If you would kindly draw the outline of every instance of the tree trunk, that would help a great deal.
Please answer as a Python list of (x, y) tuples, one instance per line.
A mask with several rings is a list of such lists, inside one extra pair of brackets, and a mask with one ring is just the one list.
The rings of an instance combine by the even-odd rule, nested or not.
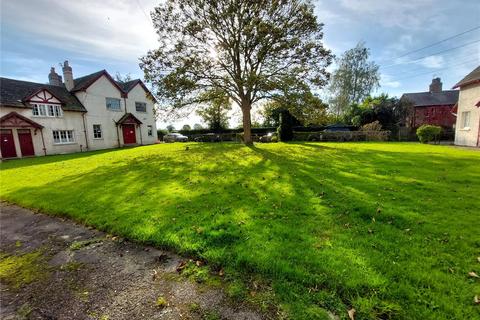
[(243, 131), (244, 129), (243, 136), (243, 140), (246, 145), (252, 145), (253, 143), (251, 131), (251, 104), (247, 102), (243, 102), (241, 107), (242, 111), (243, 119)]

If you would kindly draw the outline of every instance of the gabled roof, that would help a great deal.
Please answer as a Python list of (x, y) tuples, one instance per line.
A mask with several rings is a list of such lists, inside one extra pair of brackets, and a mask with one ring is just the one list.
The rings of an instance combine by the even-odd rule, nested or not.
[(115, 82), (121, 87), (123, 91), (129, 93), (127, 92), (131, 91), (140, 80), (139, 79), (135, 79), (127, 82), (123, 82), (117, 81)]
[(475, 83), (480, 82), (480, 66), (479, 66), (476, 68), (466, 76), (453, 87), (453, 89), (458, 88), (462, 88), (460, 87)]
[(131, 113), (125, 113), (116, 123), (117, 125), (122, 124), (142, 124), (142, 122)]
[(7, 114), (0, 118), (0, 127), (32, 127), (37, 128), (42, 130), (43, 126), (35, 122), (34, 121), (23, 116), (14, 111)]
[(31, 108), (25, 101), (26, 98), (43, 89), (47, 90), (59, 100), (61, 101), (63, 110), (68, 111), (75, 111), (86, 112), (86, 109), (76, 97), (76, 96), (67, 91), (64, 86), (57, 86), (17, 80), (0, 77), (0, 106), (6, 106), (24, 108)]
[(79, 78), (74, 79), (74, 87), (71, 92), (81, 91), (85, 90), (102, 76), (105, 76), (121, 93), (123, 97), (125, 94), (125, 92), (118, 82), (115, 81), (106, 70), (102, 70)]
[(140, 79), (136, 79), (126, 82), (122, 82), (116, 81), (123, 90), (127, 94), (138, 84), (142, 87), (147, 94), (150, 99), (151, 99), (155, 102), (157, 102), (156, 100), (150, 91)]
[(148, 89), (143, 82), (139, 79), (135, 79), (127, 82), (115, 81), (106, 70), (102, 70), (79, 78), (74, 79), (74, 87), (72, 90), (72, 92), (85, 90), (102, 76), (106, 76), (109, 81), (118, 89), (121, 91), (123, 97), (127, 97), (128, 93), (139, 83), (147, 93), (150, 98), (156, 102), (156, 100)]
[(459, 90), (447, 90), (436, 93), (429, 92), (407, 93), (403, 94), (401, 98), (403, 100), (407, 100), (412, 103), (414, 107), (429, 106), (453, 105), (458, 102), (458, 98)]

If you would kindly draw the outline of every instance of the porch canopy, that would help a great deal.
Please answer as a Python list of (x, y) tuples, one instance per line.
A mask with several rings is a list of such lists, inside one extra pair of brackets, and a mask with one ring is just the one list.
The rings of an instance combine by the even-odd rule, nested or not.
[(141, 121), (132, 114), (131, 113), (127, 113), (123, 115), (116, 123), (117, 127), (119, 125), (130, 124), (141, 125), (142, 123)]
[(36, 129), (41, 129), (44, 127), (43, 126), (25, 117), (14, 111), (7, 114), (0, 118), (0, 127), (3, 128), (10, 128), (14, 127), (21, 128), (28, 128), (32, 127)]

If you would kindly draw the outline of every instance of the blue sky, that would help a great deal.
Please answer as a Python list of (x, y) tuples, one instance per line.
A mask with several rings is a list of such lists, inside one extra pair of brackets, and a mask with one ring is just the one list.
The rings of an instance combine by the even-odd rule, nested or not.
[[(362, 41), (371, 49), (371, 58), (381, 66), (382, 81), (379, 91), (398, 96), (405, 92), (426, 91), (433, 77), (441, 77), (445, 89), (449, 89), (466, 74), (480, 64), (480, 28), (435, 46), (398, 58), (408, 52), (471, 29), (480, 25), (480, 2), (476, 0), (452, 1), (448, 0), (319, 0), (315, 2), (318, 20), (324, 23), (325, 45), (338, 55)], [(90, 0), (76, 1), (54, 0), (1, 0), (1, 59), (0, 76), (47, 83), (49, 68), (69, 59), (75, 78), (106, 68), (112, 75), (118, 72), (142, 78), (142, 73), (138, 66), (138, 58), (157, 45), (156, 35), (148, 16), (159, 0)], [(185, 123), (192, 125), (199, 119), (192, 115), (174, 122), (177, 127)], [(239, 117), (235, 112), (234, 119)]]

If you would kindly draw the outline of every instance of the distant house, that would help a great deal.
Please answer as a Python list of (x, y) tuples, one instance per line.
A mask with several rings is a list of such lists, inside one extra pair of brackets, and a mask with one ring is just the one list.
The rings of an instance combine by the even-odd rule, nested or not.
[(457, 83), (453, 88), (459, 88), (460, 90), (459, 98), (457, 108), (457, 117), (455, 135), (455, 144), (459, 145), (480, 147), (480, 66), (479, 66)]
[(105, 69), (86, 76), (74, 79), (71, 67), (66, 60), (63, 66), (64, 84), (61, 77), (51, 67), (48, 84), (37, 83), (4, 78), (0, 78), (0, 149), (2, 158), (48, 155), (119, 147), (129, 145), (153, 144), (156, 140), (156, 127), (153, 111), (155, 99), (140, 79), (127, 82), (116, 82)]
[(413, 109), (407, 117), (406, 126), (415, 129), (425, 124), (428, 124), (440, 126), (446, 131), (452, 131), (456, 120), (453, 109), (458, 100), (458, 90), (442, 90), (442, 83), (440, 78), (434, 78), (430, 84), (428, 92), (406, 93), (402, 95), (401, 100), (406, 101), (412, 105)]

